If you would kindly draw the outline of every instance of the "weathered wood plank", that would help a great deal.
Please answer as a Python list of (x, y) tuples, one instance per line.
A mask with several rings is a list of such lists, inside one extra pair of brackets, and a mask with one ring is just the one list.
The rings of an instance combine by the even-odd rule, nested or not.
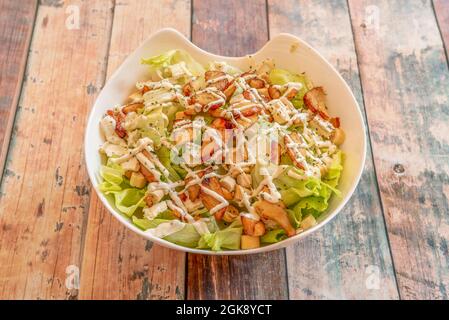
[[(80, 263), (83, 233), (87, 214), (90, 190), (87, 175), (83, 166), (83, 133), (87, 112), (94, 99), (89, 90), (90, 86), (100, 87), (104, 80), (105, 60), (107, 52), (112, 14), (110, 1), (89, 1), (88, 5), (81, 1), (51, 2), (43, 0), (38, 10), (28, 62), (25, 81), (18, 108), (3, 181), (1, 186), (0, 213), (0, 298), (51, 299), (73, 298), (78, 292), (66, 289), (66, 268), (73, 265), (70, 276), (75, 276)], [(77, 11), (79, 15), (79, 29), (77, 23)]]
[[(82, 268), (80, 298), (85, 299), (175, 299), (184, 297), (185, 254), (155, 245), (130, 231), (118, 222), (102, 205), (95, 193), (91, 201)], [(115, 7), (107, 73), (109, 77), (126, 57), (130, 53), (153, 32), (163, 27), (174, 27), (188, 36), (190, 29), (190, 2), (186, 0), (151, 1), (127, 0), (121, 2), (117, 2)]]
[(226, 1), (214, 0), (200, 0), (193, 1), (192, 22), (192, 40), (201, 47), (213, 53), (229, 56), (240, 56), (252, 53), (259, 49), (263, 46), (268, 39), (268, 32), (266, 6), (263, 0), (238, 1), (236, 0)]
[[(360, 184), (351, 200), (337, 218), (316, 233), (304, 239), (296, 245), (286, 248), (290, 299), (389, 299), (398, 297), (379, 196), (376, 186), (376, 179), (369, 145), (367, 159)], [(270, 35), (282, 32), (290, 32), (302, 38), (322, 53), (339, 71), (351, 87), (363, 111), (363, 101), (348, 8), (345, 0), (322, 1), (318, 0), (305, 0), (301, 1), (284, 0), (280, 1), (269, 1), (269, 9)], [(370, 284), (368, 277), (376, 276), (377, 272), (379, 276), (379, 287)]]
[[(284, 249), (269, 253), (238, 257), (214, 257), (188, 254), (187, 289), (187, 299), (284, 299), (288, 298), (287, 289)], [(192, 41), (204, 49), (215, 53), (234, 56), (239, 56), (257, 51), (268, 39), (265, 1), (193, 1), (193, 14)]]
[(2, 45), (0, 47), (0, 173), (3, 173), (4, 164), (8, 148), (13, 123), (20, 92), (30, 42), (37, 5), (37, 0), (22, 3), (12, 0), (5, 0), (0, 2), (0, 42)]
[(441, 39), (430, 1), (358, 1), (349, 1), (364, 96), (372, 141), (376, 169), (401, 297), (409, 299), (449, 299), (449, 256), (448, 252), (449, 232), (449, 142), (447, 134), (449, 130), (449, 73)]
[(449, 63), (449, 1), (445, 0), (433, 0), (435, 14), (437, 18), (437, 22), (438, 22), (440, 32), (443, 39), (444, 44), (446, 52), (446, 57)]

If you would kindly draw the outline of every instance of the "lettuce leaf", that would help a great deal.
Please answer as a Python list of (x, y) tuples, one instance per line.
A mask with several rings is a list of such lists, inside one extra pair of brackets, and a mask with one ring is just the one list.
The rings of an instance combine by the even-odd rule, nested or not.
[(293, 167), (287, 170), (274, 180), (276, 187), (280, 189), (282, 199), (288, 208), (287, 211), (292, 225), (297, 229), (300, 225), (302, 218), (308, 215), (312, 215), (317, 219), (328, 207), (328, 201), (333, 193), (340, 197), (340, 191), (336, 189), (338, 184), (343, 167), (342, 162), (342, 152), (338, 151), (332, 158), (332, 162), (327, 173), (322, 180), (313, 177), (303, 180), (294, 179), (286, 174), (290, 170), (300, 170)]
[(186, 64), (186, 68), (195, 76), (200, 76), (204, 75), (205, 70), (203, 66), (193, 59), (191, 55), (186, 52), (182, 50), (171, 50), (167, 52), (160, 55), (154, 56), (146, 59), (142, 59), (141, 62), (142, 64), (146, 64), (150, 66), (151, 70), (156, 71), (162, 71), (169, 66), (183, 62)]
[(118, 165), (102, 165), (100, 170), (100, 174), (103, 179), (107, 182), (114, 185), (119, 185), (123, 182), (123, 178), (124, 170)]
[(115, 207), (122, 213), (128, 216), (132, 216), (138, 208), (144, 206), (145, 189), (138, 189), (130, 186), (126, 178), (123, 177), (124, 171), (119, 165), (109, 163), (107, 166), (103, 165), (100, 170), (100, 174), (104, 180), (99, 186), (99, 189), (106, 195), (112, 195), (114, 199)]
[(140, 207), (144, 207), (145, 189), (129, 188), (120, 191), (116, 191), (108, 192), (114, 195), (115, 199), (115, 205), (119, 211), (130, 217), (133, 215), (136, 210)]
[(235, 250), (240, 249), (240, 242), (242, 231), (242, 225), (240, 219), (236, 219), (227, 227), (221, 230), (219, 230), (213, 233), (207, 234), (202, 235), (200, 239), (198, 244), (198, 248), (206, 249), (210, 249), (214, 251), (219, 251), (223, 249), (228, 249)]
[(292, 100), (292, 104), (297, 108), (302, 108), (304, 105), (303, 98), (306, 92), (313, 88), (313, 86), (311, 82), (305, 74), (294, 74), (286, 70), (282, 69), (272, 69), (269, 75), (269, 78), (272, 83), (278, 85), (283, 85), (289, 82), (298, 82), (302, 84), (302, 87), (296, 95)]
[(263, 243), (275, 243), (283, 240), (287, 238), (287, 235), (284, 229), (276, 229), (266, 232), (262, 237), (261, 235), (260, 241)]
[[(200, 236), (193, 225), (189, 224), (185, 224), (184, 228), (181, 230), (163, 238), (163, 239), (168, 241), (179, 245), (188, 247), (193, 248), (197, 247)], [(160, 219), (158, 218), (153, 220), (149, 220), (144, 218), (140, 219), (136, 217), (132, 218), (134, 224), (140, 228), (144, 230), (155, 228), (161, 223), (170, 222), (170, 220), (164, 219)]]
[[(171, 150), (167, 148), (167, 147), (163, 145), (157, 151), (156, 149), (156, 153), (160, 161), (169, 172), (169, 177), (171, 181), (177, 181), (181, 180), (181, 177), (178, 171), (182, 172), (184, 171), (185, 172), (184, 177), (187, 173), (182, 168), (171, 163), (170, 156)], [(174, 166), (178, 167), (176, 168), (176, 170)]]
[(325, 176), (324, 178), (327, 182), (327, 183), (333, 187), (336, 187), (338, 183), (341, 173), (343, 169), (343, 164), (342, 166), (344, 156), (342, 152), (338, 150), (338, 152), (334, 154), (332, 158), (332, 162), (328, 169), (328, 171)]
[(280, 191), (281, 196), (283, 201), (287, 207), (290, 207), (298, 202), (302, 198), (307, 197), (313, 195), (318, 196), (320, 193), (322, 182), (318, 179), (313, 177), (303, 180), (299, 180), (292, 177), (288, 176), (288, 171), (292, 170), (297, 171), (299, 170), (295, 167), (291, 166), (286, 170), (278, 177), (273, 181), (275, 185)]

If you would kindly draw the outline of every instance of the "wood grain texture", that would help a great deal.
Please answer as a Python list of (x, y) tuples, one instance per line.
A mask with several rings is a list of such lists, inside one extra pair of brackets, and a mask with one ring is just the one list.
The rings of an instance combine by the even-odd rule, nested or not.
[[(214, 257), (188, 254), (187, 289), (187, 299), (288, 299), (284, 250), (278, 250), (270, 253), (237, 257)], [(221, 1), (215, 0), (211, 1), (195, 0), (193, 4), (193, 10), (192, 41), (205, 50), (224, 55), (239, 56), (255, 52), (263, 46), (268, 39), (267, 26), (266, 6), (264, 1)]]
[(376, 169), (401, 297), (407, 299), (449, 299), (449, 256), (448, 252), (449, 234), (449, 135), (449, 72), (431, 1), (349, 1), (364, 96), (371, 135)]
[(211, 0), (193, 0), (192, 21), (192, 39), (195, 44), (208, 51), (217, 54), (228, 56), (241, 56), (247, 54), (253, 53), (262, 47), (268, 39), (268, 32), (266, 6), (265, 0), (253, 0), (245, 1), (233, 0), (229, 1)]
[[(373, 165), (372, 156), (368, 145), (366, 165), (359, 186), (350, 201), (339, 215), (322, 229), (299, 242), (298, 244), (287, 248), (287, 264), (290, 299), (394, 299), (398, 297), (394, 274), (382, 212)], [(364, 107), (348, 8), (345, 0), (324, 1), (320, 0), (305, 0), (301, 1), (284, 0), (280, 1), (269, 1), (269, 18), (271, 35), (283, 32), (293, 33), (309, 43), (328, 59), (339, 71), (351, 87), (363, 112)], [(370, 285), (369, 278), (377, 275), (377, 271), (380, 277), (379, 287)], [(349, 125), (343, 122), (341, 126)]]
[(439, 27), (440, 32), (443, 40), (446, 52), (446, 57), (449, 63), (449, 0), (433, 0), (434, 10), (437, 20)]
[(4, 0), (0, 2), (0, 64), (0, 173), (3, 173), (4, 165), (9, 144), (13, 122), (20, 93), (25, 67), (33, 26), (37, 5), (37, 0), (22, 3), (12, 0)]
[[(75, 268), (80, 266), (83, 233), (88, 211), (90, 189), (86, 172), (83, 165), (83, 134), (87, 112), (95, 97), (89, 94), (89, 85), (100, 87), (103, 82), (110, 27), (112, 19), (111, 2), (91, 1), (86, 5), (80, 1), (52, 2), (44, 1), (39, 5), (28, 61), (26, 76), (18, 108), (4, 176), (1, 187), (0, 210), (0, 298), (5, 299), (59, 299), (76, 297), (78, 292), (66, 289), (66, 268), (72, 264)], [(66, 22), (69, 15), (66, 11), (68, 4), (79, 8), (80, 28), (68, 29)]]
[[(135, 234), (126, 228), (110, 214), (102, 204), (97, 195), (93, 194), (91, 200), (82, 268), (80, 299), (178, 299), (184, 297), (185, 254), (156, 245)], [(116, 2), (109, 54), (107, 77), (109, 77), (127, 56), (143, 41), (152, 33), (163, 27), (174, 27), (188, 36), (190, 31), (190, 2), (186, 0), (151, 1), (128, 0)]]

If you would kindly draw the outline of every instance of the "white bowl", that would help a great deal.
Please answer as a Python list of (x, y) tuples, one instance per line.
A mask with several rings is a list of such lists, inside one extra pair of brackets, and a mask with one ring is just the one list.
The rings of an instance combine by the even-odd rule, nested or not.
[[(336, 216), (352, 195), (359, 181), (365, 161), (366, 142), (363, 118), (356, 100), (347, 84), (330, 63), (305, 42), (290, 34), (279, 34), (272, 39), (261, 49), (257, 53), (242, 57), (227, 57), (214, 55), (203, 50), (194, 45), (180, 33), (173, 29), (162, 29), (151, 36), (125, 60), (108, 81), (100, 93), (90, 113), (85, 135), (85, 157), (89, 176), (95, 190), (103, 203), (113, 216), (128, 228), (145, 238), (166, 247), (182, 251), (200, 254), (221, 255), (232, 255), (249, 254), (269, 251), (287, 246), (316, 231)], [(333, 196), (328, 209), (320, 218), (317, 225), (300, 234), (275, 244), (249, 250), (223, 251), (218, 252), (189, 248), (174, 244), (146, 233), (133, 224), (130, 219), (120, 213), (115, 207), (98, 189), (100, 181), (99, 173), (101, 162), (98, 150), (103, 141), (100, 135), (99, 123), (106, 110), (124, 102), (130, 93), (134, 90), (136, 81), (148, 80), (148, 67), (140, 63), (141, 58), (163, 53), (172, 49), (183, 49), (192, 55), (196, 60), (204, 65), (211, 61), (225, 61), (243, 70), (267, 58), (273, 58), (277, 67), (286, 69), (298, 73), (306, 72), (315, 85), (323, 86), (327, 94), (327, 104), (331, 115), (339, 116), (346, 135), (346, 140), (342, 147), (346, 157), (340, 183), (338, 187), (342, 194), (340, 198)]]

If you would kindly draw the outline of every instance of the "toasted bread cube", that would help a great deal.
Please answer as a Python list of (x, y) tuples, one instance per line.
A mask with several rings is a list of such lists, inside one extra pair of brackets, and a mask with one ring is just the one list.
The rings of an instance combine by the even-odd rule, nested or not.
[(260, 237), (255, 236), (243, 235), (241, 237), (241, 249), (252, 249), (260, 247)]
[(313, 215), (308, 215), (301, 221), (300, 228), (304, 229), (305, 230), (310, 228), (316, 225), (317, 224), (316, 220)]
[(335, 130), (331, 138), (332, 142), (336, 145), (338, 146), (342, 144), (345, 140), (345, 135), (344, 131), (340, 128), (335, 128)]
[(146, 180), (143, 174), (139, 172), (134, 172), (131, 174), (130, 185), (137, 188), (142, 188), (145, 186), (146, 182)]

